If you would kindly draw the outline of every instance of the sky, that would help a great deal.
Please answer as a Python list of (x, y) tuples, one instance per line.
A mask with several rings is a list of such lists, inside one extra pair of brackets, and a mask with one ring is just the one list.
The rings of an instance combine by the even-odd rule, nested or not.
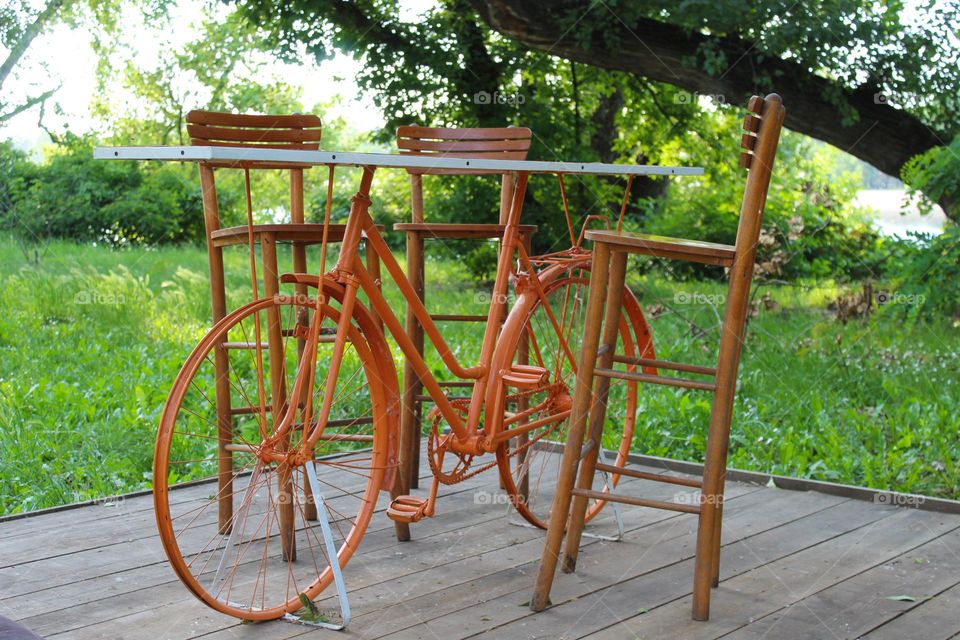
[[(91, 33), (61, 24), (36, 39), (28, 52), (26, 64), (18, 75), (8, 82), (11, 98), (16, 99), (61, 85), (45, 111), (44, 124), (53, 131), (61, 131), (66, 127), (75, 133), (82, 133), (96, 124), (90, 116), (90, 103), (96, 89), (95, 74), (97, 59), (91, 47)], [(323, 115), (327, 119), (342, 117), (350, 127), (360, 130), (369, 130), (383, 126), (383, 120), (370, 98), (361, 95), (353, 78), (358, 70), (358, 64), (346, 55), (340, 54), (318, 66), (311, 58), (302, 65), (286, 65), (270, 60), (269, 71), (291, 85), (303, 88), (303, 105), (313, 105), (339, 95), (342, 100)], [(198, 8), (205, 3), (188, 0), (179, 0), (171, 10), (172, 24), (161, 29), (144, 24), (139, 12), (125, 11), (122, 40), (137, 50), (137, 58), (143, 68), (150, 68), (168, 39), (174, 45), (188, 43), (197, 34)], [(34, 108), (11, 119), (0, 128), (0, 138), (12, 138), (19, 147), (37, 149), (48, 140), (38, 125), (39, 108)], [(401, 17), (412, 19), (435, 4), (435, 0), (403, 0)], [(124, 100), (125, 96), (117, 94), (116, 100)]]

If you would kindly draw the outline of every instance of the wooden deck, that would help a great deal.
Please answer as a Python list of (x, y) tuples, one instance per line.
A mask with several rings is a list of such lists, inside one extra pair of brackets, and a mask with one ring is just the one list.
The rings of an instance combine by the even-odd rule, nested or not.
[[(586, 537), (577, 574), (558, 576), (552, 595), (553, 608), (535, 615), (527, 607), (541, 549), (541, 531), (511, 524), (518, 519), (500, 499), (496, 476), (489, 472), (448, 490), (438, 503), (437, 518), (413, 525), (414, 541), (397, 544), (390, 521), (381, 513), (374, 518), (360, 551), (345, 572), (355, 619), (343, 635), (283, 622), (244, 624), (212, 611), (190, 596), (168, 567), (155, 532), (150, 496), (138, 496), (0, 522), (0, 614), (21, 622), (46, 638), (277, 640), (296, 637), (456, 639), (483, 635), (490, 638), (849, 638), (934, 640), (960, 637), (960, 515), (898, 507), (821, 492), (788, 490), (741, 482), (728, 483), (720, 588), (714, 591), (711, 621), (703, 623), (689, 620), (696, 519), (692, 516), (640, 508), (624, 508), (625, 539), (619, 543)], [(629, 493), (676, 500), (678, 487), (633, 480)], [(616, 533), (609, 505), (603, 518), (587, 527), (591, 533)], [(320, 601), (321, 608), (336, 609), (335, 598)]]

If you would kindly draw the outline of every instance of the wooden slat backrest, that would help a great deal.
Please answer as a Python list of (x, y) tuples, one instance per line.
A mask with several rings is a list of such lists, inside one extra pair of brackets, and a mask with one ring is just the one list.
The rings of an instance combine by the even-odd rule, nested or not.
[[(201, 110), (192, 110), (187, 115), (187, 129), (193, 145), (308, 150), (319, 150), (322, 132), (320, 117), (308, 114), (276, 115), (238, 114)], [(208, 236), (220, 227), (213, 168), (236, 168), (240, 163), (230, 162), (204, 162), (201, 166), (201, 183), (205, 195), (204, 204), (206, 225)], [(291, 189), (291, 223), (304, 223), (303, 182), (303, 170), (310, 165), (297, 165), (257, 162), (243, 164), (246, 168), (261, 169), (282, 169), (290, 171)]]
[[(237, 114), (200, 110), (193, 110), (187, 114), (187, 130), (193, 146), (218, 146), (307, 150), (319, 150), (322, 132), (320, 117), (308, 114), (272, 115)], [(290, 165), (272, 165), (268, 163), (255, 163), (252, 168), (290, 168)], [(234, 166), (233, 163), (215, 163), (214, 166)]]
[[(401, 154), (432, 155), (439, 157), (476, 158), (510, 160), (525, 160), (531, 143), (532, 133), (530, 129), (525, 127), (479, 128), (440, 128), (410, 125), (397, 128), (397, 145)], [(424, 174), (446, 174), (467, 175), (491, 172), (438, 169), (413, 169), (409, 173)]]
[(746, 117), (743, 128), (748, 132), (742, 135), (741, 146), (746, 150), (741, 154), (740, 165), (748, 169), (748, 175), (744, 191), (736, 242), (737, 260), (753, 264), (762, 223), (763, 213), (771, 178), (773, 165), (780, 137), (785, 112), (780, 95), (771, 94), (764, 98), (752, 96), (747, 107), (750, 112)]

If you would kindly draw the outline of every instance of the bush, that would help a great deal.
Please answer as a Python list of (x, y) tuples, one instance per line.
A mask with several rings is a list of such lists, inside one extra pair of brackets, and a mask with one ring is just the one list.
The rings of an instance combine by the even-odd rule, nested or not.
[(182, 167), (162, 165), (147, 171), (135, 163), (95, 161), (92, 156), (92, 142), (84, 138), (72, 138), (43, 164), (35, 165), (7, 143), (0, 149), (0, 191), (5, 197), (0, 200), (0, 223), (25, 242), (36, 242), (54, 238), (104, 242), (115, 245), (138, 244), (156, 244), (197, 240), (203, 237), (202, 203), (195, 175), (186, 176)]
[(893, 312), (904, 314), (915, 320), (928, 317), (933, 314), (948, 314), (960, 320), (960, 226), (950, 223), (941, 235), (921, 234), (911, 234), (907, 240), (898, 243), (891, 258), (889, 270), (894, 291), (890, 294), (892, 303), (901, 302), (903, 304), (891, 304), (887, 307)]

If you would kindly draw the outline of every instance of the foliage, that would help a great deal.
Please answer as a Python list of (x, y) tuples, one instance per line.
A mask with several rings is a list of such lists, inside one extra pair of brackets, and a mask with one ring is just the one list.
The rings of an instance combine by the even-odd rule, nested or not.
[(903, 180), (910, 188), (912, 195), (917, 202), (921, 211), (929, 214), (934, 203), (941, 203), (946, 210), (955, 207), (960, 203), (960, 134), (948, 145), (934, 148), (914, 158), (903, 167), (902, 174)]
[(183, 169), (172, 165), (159, 167), (147, 173), (134, 163), (112, 163), (93, 160), (91, 140), (72, 137), (68, 145), (56, 151), (45, 164), (34, 165), (8, 146), (3, 149), (3, 164), (10, 172), (2, 178), (6, 199), (0, 214), (2, 225), (27, 242), (40, 242), (52, 238), (66, 238), (115, 244), (154, 244), (195, 240), (202, 237), (202, 208), (198, 186), (193, 176), (185, 174)]
[[(161, 53), (155, 65), (144, 67), (135, 42), (128, 43), (108, 57), (102, 57), (97, 75), (99, 87), (93, 107), (94, 113), (106, 122), (106, 140), (118, 144), (187, 144), (185, 115), (192, 108), (239, 112), (290, 113), (303, 111), (298, 89), (273, 77), (266, 71), (267, 63), (263, 55), (256, 55), (262, 46), (258, 31), (232, 12), (222, 16), (206, 7), (201, 14), (200, 33), (194, 40), (176, 46), (172, 34), (159, 44)], [(130, 95), (130, 100), (118, 101), (115, 96), (121, 92)]]
[(960, 289), (957, 285), (960, 280), (960, 226), (950, 223), (940, 235), (912, 234), (907, 241), (897, 243), (895, 252), (891, 258), (889, 271), (893, 276), (893, 291), (888, 293), (890, 310), (913, 319), (930, 319), (942, 314), (952, 316), (956, 321), (960, 321)]
[[(612, 0), (599, 12), (585, 2), (544, 3), (541, 10), (554, 12), (563, 40), (577, 40), (581, 51), (593, 58), (619, 55), (619, 37), (636, 38), (629, 26), (643, 20), (675, 26), (697, 35), (695, 49), (679, 63), (703, 71), (718, 86), (733, 66), (750, 64), (753, 90), (775, 90), (784, 68), (775, 64), (767, 70), (764, 60), (787, 62), (795, 72), (817, 78), (818, 106), (837, 112), (836, 125), (816, 120), (813, 131), (847, 126), (862, 119), (858, 108), (878, 107), (889, 120), (932, 131), (930, 145), (939, 137), (951, 139), (960, 129), (957, 117), (960, 94), (960, 54), (955, 27), (960, 17), (960, 4), (932, 0), (910, 7), (897, 0), (876, 3), (868, 0), (797, 3), (787, 0), (760, 2), (725, 0), (717, 2), (654, 0), (631, 2)], [(349, 52), (364, 63), (359, 85), (373, 94), (389, 125), (380, 137), (387, 141), (395, 126), (413, 121), (446, 126), (501, 126), (505, 123), (537, 124), (536, 133), (547, 144), (533, 149), (533, 157), (586, 157), (588, 128), (603, 112), (579, 103), (611, 96), (611, 90), (632, 84), (624, 75), (580, 65), (594, 76), (582, 92), (559, 71), (566, 63), (490, 32), (473, 8), (484, 3), (447, 0), (411, 19), (397, 0), (323, 1), (236, 0), (240, 10), (252, 24), (263, 25), (269, 43), (288, 60), (312, 53), (318, 60), (329, 57), (333, 49)], [(640, 80), (641, 92), (625, 91), (619, 96), (635, 130), (638, 122), (651, 123), (650, 114), (662, 115), (675, 90)], [(538, 99), (561, 119), (543, 128), (537, 121)], [(598, 128), (608, 147), (623, 134), (608, 127)], [(872, 144), (863, 157), (876, 163), (882, 146)], [(637, 150), (618, 147), (617, 160), (634, 159)], [(696, 105), (696, 96), (681, 91), (688, 105)], [(574, 113), (573, 126), (561, 116)], [(953, 217), (953, 203), (943, 203)], [(649, 144), (638, 150), (657, 149)]]
[[(205, 251), (194, 247), (128, 248), (91, 247), (54, 240), (42, 265), (28, 266), (6, 239), (0, 245), (0, 391), (0, 515), (149, 488), (154, 432), (166, 395), (182, 361), (206, 330), (210, 315)], [(960, 439), (960, 390), (955, 383), (960, 334), (941, 318), (933, 317), (922, 326), (904, 326), (898, 315), (876, 314), (868, 320), (838, 325), (823, 310), (837, 289), (827, 286), (809, 290), (793, 286), (770, 289), (780, 308), (752, 317), (743, 359), (732, 434), (731, 467), (957, 498), (960, 494), (957, 443)], [(630, 282), (649, 313), (659, 358), (708, 364), (715, 362), (716, 316), (708, 303), (725, 290), (714, 282), (673, 283), (651, 274)], [(642, 421), (632, 446), (637, 452), (688, 459), (702, 459), (709, 405), (707, 397), (648, 385), (640, 396)], [(431, 260), (429, 301), (443, 302), (445, 313), (483, 313), (487, 299), (462, 282), (466, 272), (458, 260)], [(227, 292), (231, 309), (250, 297), (244, 249), (226, 251)], [(465, 364), (478, 358), (482, 328), (468, 323), (452, 323), (442, 331)], [(402, 307), (395, 286), (384, 289), (395, 310)], [(428, 348), (428, 365), (439, 374), (442, 367), (434, 351)], [(705, 332), (691, 331), (691, 322)]]
[[(830, 0), (812, 3), (773, 0), (752, 3), (744, 0), (689, 1), (655, 0), (632, 2), (610, 1), (610, 11), (576, 15), (576, 34), (608, 33), (607, 40), (592, 41), (592, 45), (617, 51), (618, 24), (630, 24), (640, 18), (649, 18), (718, 36), (705, 41), (699, 52), (684, 64), (701, 67), (719, 77), (735, 63), (724, 46), (723, 37), (741, 38), (764, 56), (796, 60), (802, 68), (817, 70), (841, 87), (880, 94), (881, 100), (917, 114), (931, 129), (954, 133), (960, 125), (957, 113), (960, 106), (960, 50), (956, 37), (956, 26), (960, 18), (960, 4), (930, 0), (908, 7), (899, 0)], [(848, 120), (859, 115), (847, 108), (841, 91), (829, 97)], [(758, 86), (770, 90), (776, 88), (777, 78), (760, 75), (756, 79)]]

